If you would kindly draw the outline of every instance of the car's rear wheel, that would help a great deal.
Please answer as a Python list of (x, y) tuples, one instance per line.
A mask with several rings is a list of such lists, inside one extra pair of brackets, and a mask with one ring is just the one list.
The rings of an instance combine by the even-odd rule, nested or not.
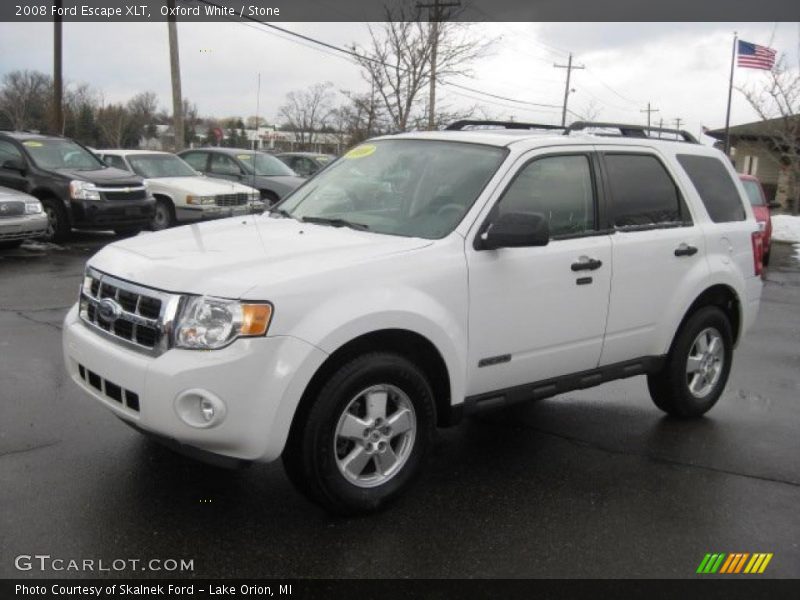
[(61, 201), (55, 198), (45, 198), (41, 200), (43, 208), (48, 220), (47, 228), (41, 237), (44, 241), (53, 242), (61, 242), (66, 240), (69, 236), (71, 228), (66, 210)]
[(380, 509), (406, 489), (419, 470), (431, 446), (435, 427), (435, 411), (432, 391), (422, 371), (404, 357), (391, 353), (370, 353), (358, 357), (342, 366), (324, 384), (302, 423), (295, 423), (283, 459), (289, 477), (304, 494), (331, 512), (338, 514), (358, 514)]
[(158, 231), (166, 229), (173, 226), (175, 223), (175, 216), (173, 204), (169, 200), (162, 198), (158, 198), (156, 202), (154, 213), (151, 223), (151, 229), (154, 231)]
[(729, 319), (722, 310), (712, 305), (700, 309), (689, 318), (678, 333), (663, 368), (657, 373), (648, 376), (648, 387), (652, 398), (657, 407), (671, 415), (685, 418), (701, 416), (711, 409), (718, 400), (727, 382), (733, 358), (733, 336)]

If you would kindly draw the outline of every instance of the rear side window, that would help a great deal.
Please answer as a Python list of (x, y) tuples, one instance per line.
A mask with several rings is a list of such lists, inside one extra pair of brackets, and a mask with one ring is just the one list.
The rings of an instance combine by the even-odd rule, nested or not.
[[(605, 163), (613, 201), (611, 212), (612, 225), (616, 227), (631, 227), (667, 225), (682, 223), (681, 196), (675, 183), (660, 161), (655, 156), (643, 154), (605, 154)], [(684, 216), (689, 220), (688, 214)]]
[(711, 219), (715, 222), (728, 222), (745, 220), (746, 214), (737, 189), (731, 176), (720, 159), (714, 157), (691, 155), (678, 155), (677, 159), (689, 177), (702, 200)]

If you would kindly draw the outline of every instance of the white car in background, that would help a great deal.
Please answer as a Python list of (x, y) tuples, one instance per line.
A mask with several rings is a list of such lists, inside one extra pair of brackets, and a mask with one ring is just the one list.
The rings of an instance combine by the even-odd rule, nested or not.
[(151, 226), (153, 230), (162, 230), (179, 223), (188, 223), (263, 212), (264, 206), (258, 191), (251, 187), (238, 183), (208, 178), (200, 174), (178, 156), (165, 152), (141, 150), (97, 150), (96, 154), (108, 165), (133, 172), (143, 177), (149, 190), (157, 201), (155, 212)]

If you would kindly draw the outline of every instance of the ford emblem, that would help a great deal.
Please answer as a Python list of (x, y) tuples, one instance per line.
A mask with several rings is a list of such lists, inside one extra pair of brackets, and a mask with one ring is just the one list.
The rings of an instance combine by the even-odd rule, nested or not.
[(110, 298), (105, 298), (98, 304), (98, 315), (101, 320), (112, 323), (118, 319), (122, 314), (123, 311), (121, 306), (114, 300)]

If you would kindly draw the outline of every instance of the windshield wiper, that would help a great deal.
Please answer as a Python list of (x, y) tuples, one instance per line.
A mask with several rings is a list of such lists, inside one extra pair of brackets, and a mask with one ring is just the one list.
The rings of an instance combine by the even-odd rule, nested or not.
[(347, 227), (358, 230), (370, 230), (369, 226), (365, 224), (354, 222), (339, 218), (330, 218), (311, 216), (306, 216), (299, 219), (303, 222), (313, 223), (317, 224), (330, 225), (336, 227)]
[(269, 214), (274, 215), (278, 215), (284, 218), (288, 218), (295, 219), (293, 215), (284, 209), (280, 208), (273, 208), (268, 211)]

